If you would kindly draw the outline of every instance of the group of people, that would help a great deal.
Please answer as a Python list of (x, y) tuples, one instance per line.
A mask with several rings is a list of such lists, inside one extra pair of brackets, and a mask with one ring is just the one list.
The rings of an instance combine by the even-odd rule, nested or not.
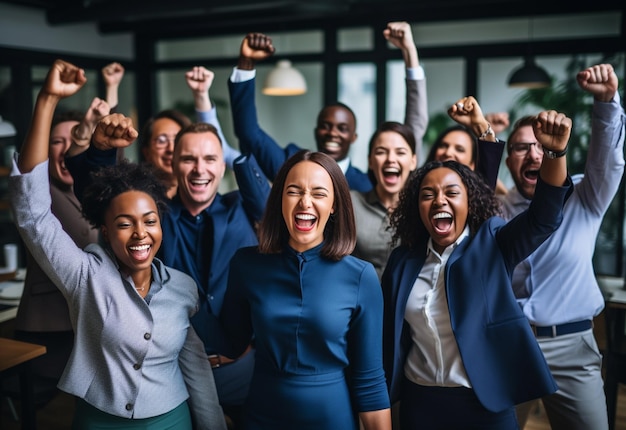
[[(576, 75), (581, 88), (594, 97), (592, 133), (584, 178), (568, 176), (566, 156), (573, 121), (564, 114), (549, 109), (515, 123), (507, 144), (496, 137), (503, 120), (484, 114), (474, 96), (462, 97), (447, 110), (457, 125), (440, 134), (424, 164), (419, 161), (428, 120), (425, 78), (408, 22), (392, 22), (382, 35), (401, 50), (407, 73), (405, 122), (384, 121), (369, 140), (368, 173), (352, 167), (348, 153), (356, 138), (356, 117), (347, 105), (336, 102), (321, 109), (315, 129), (316, 152), (278, 144), (258, 125), (254, 100), (255, 65), (275, 53), (272, 41), (266, 34), (250, 33), (243, 39), (238, 62), (228, 82), (238, 151), (226, 143), (208, 94), (214, 75), (198, 66), (185, 75), (195, 101), (198, 123), (170, 110), (155, 114), (138, 133), (131, 119), (119, 113), (107, 115), (116, 98), (93, 104), (85, 117), (67, 125), (70, 137), (55, 157), (53, 115), (59, 101), (76, 93), (87, 80), (81, 68), (57, 59), (37, 98), (29, 132), (14, 161), (10, 185), (15, 222), (41, 277), (62, 294), (67, 315), (65, 352), (71, 350), (58, 387), (78, 398), (73, 428), (176, 429), (190, 428), (285, 429), (392, 429), (392, 423), (404, 429), (523, 429), (530, 401), (543, 399), (553, 429), (608, 429), (601, 374), (601, 358), (590, 325), (604, 304), (590, 262), (599, 226), (623, 174), (624, 114), (613, 69), (608, 63), (591, 66)], [(74, 220), (81, 213), (90, 225), (75, 223), (85, 237), (72, 233), (54, 205), (60, 198), (50, 191), (60, 182), (72, 203)], [(509, 192), (498, 191), (498, 171), (504, 148), (515, 185)], [(227, 167), (234, 169), (239, 189), (223, 195), (217, 191)], [(133, 164), (119, 155), (138, 138), (145, 163)], [(109, 71), (114, 86), (124, 69), (115, 64)]]

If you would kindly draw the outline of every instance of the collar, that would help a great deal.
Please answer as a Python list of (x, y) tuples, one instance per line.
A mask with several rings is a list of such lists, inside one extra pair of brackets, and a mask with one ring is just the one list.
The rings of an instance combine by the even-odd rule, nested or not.
[(344, 158), (344, 159), (337, 161), (337, 163), (341, 169), (344, 174), (344, 176), (350, 166), (350, 158), (348, 157)]
[[(455, 242), (446, 247), (441, 255), (442, 259), (447, 259), (463, 240), (469, 236), (469, 227), (466, 225), (463, 231), (456, 240)], [(427, 255), (430, 255), (431, 253), (435, 253), (435, 255), (439, 255), (437, 251), (434, 249), (432, 239), (433, 238), (429, 238), (427, 245)]]

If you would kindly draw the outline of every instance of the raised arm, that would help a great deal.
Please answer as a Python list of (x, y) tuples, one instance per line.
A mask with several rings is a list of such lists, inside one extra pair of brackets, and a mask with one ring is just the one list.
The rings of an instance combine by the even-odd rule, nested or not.
[(68, 151), (67, 156), (74, 156), (80, 154), (88, 148), (93, 132), (98, 122), (105, 116), (110, 114), (110, 107), (106, 100), (95, 97), (80, 123), (74, 126), (71, 131), (72, 143)]
[(37, 97), (30, 125), (18, 159), (18, 167), (22, 173), (30, 172), (37, 165), (48, 159), (49, 139), (52, 119), (54, 111), (60, 100), (76, 93), (87, 81), (84, 70), (62, 60), (56, 60), (51, 67), (46, 77), (44, 84)]
[(565, 155), (567, 151), (568, 144), (572, 126), (572, 120), (564, 114), (551, 110), (542, 112), (538, 115), (536, 120), (533, 125), (533, 130), (538, 142), (542, 145), (544, 152), (543, 161), (540, 170), (540, 175), (544, 182), (555, 187), (560, 187), (565, 184), (567, 177), (567, 164)]
[(473, 96), (468, 96), (460, 99), (448, 109), (449, 116), (458, 123), (464, 126), (470, 130), (478, 140), (477, 147), (478, 151), (477, 158), (476, 170), (484, 179), (489, 186), (495, 190), (501, 160), (504, 149), (504, 142), (498, 140), (491, 126), (486, 119), (478, 102)]
[(275, 50), (270, 37), (260, 33), (250, 33), (243, 39), (240, 49), (240, 54), (237, 66), (233, 71), (228, 83), (231, 105), (231, 111), (235, 133), (238, 138), (241, 152), (253, 154), (266, 175), (271, 181), (290, 154), (285, 150), (259, 126), (255, 103), (255, 73), (254, 68), (257, 61), (261, 61), (273, 54)]
[(604, 214), (610, 205), (618, 189), (624, 170), (624, 157), (623, 148), (624, 144), (626, 116), (620, 102), (618, 87), (618, 79), (611, 64), (598, 64), (581, 71), (577, 75), (578, 84), (582, 90), (592, 95), (594, 99), (592, 115), (591, 134), (586, 160), (584, 177), (577, 186), (578, 192), (586, 210), (598, 216)]
[(123, 66), (120, 63), (114, 62), (109, 64), (102, 69), (102, 73), (106, 89), (106, 101), (114, 112), (119, 103), (118, 93), (119, 95), (119, 86), (123, 78), (125, 70)]
[(420, 66), (418, 52), (413, 37), (410, 25), (406, 22), (389, 22), (383, 33), (384, 37), (393, 45), (397, 47), (401, 50), (407, 74), (406, 83), (405, 125), (410, 127), (414, 135), (416, 142), (416, 153), (418, 157), (418, 164), (420, 164), (423, 157), (423, 140), (428, 124), (429, 119), (428, 114), (426, 84), (423, 70)]
[(207, 123), (215, 126), (222, 143), (224, 158), (227, 166), (232, 169), (234, 160), (242, 154), (239, 151), (230, 146), (223, 133), (217, 115), (216, 109), (211, 102), (209, 92), (211, 86), (214, 80), (214, 73), (202, 66), (196, 66), (185, 73), (185, 80), (193, 95), (197, 121)]

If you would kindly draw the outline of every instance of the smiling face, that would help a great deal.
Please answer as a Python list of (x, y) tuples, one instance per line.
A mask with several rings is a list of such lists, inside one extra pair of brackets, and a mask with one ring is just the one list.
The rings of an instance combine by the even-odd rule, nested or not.
[(350, 149), (350, 145), (357, 139), (355, 118), (351, 112), (345, 108), (340, 106), (328, 106), (321, 111), (318, 117), (317, 127), (315, 129), (315, 137), (318, 151), (325, 153), (337, 161), (341, 161), (347, 157)]
[(178, 193), (187, 210), (194, 216), (209, 206), (213, 201), (218, 191), (219, 185), (225, 172), (225, 164), (221, 144), (217, 136), (211, 132), (187, 132), (181, 136), (176, 147), (174, 169), (178, 184)]
[(142, 153), (146, 161), (154, 166), (160, 171), (169, 175), (173, 175), (172, 163), (174, 150), (174, 144), (177, 133), (181, 130), (181, 126), (176, 122), (169, 118), (160, 118), (155, 120), (152, 126), (152, 132), (149, 146), (142, 149)]
[(159, 215), (155, 201), (146, 193), (132, 190), (124, 192), (113, 198), (105, 213), (102, 229), (104, 240), (108, 242), (123, 272), (131, 276), (139, 272), (151, 269), (151, 264), (162, 243), (162, 230)]
[(72, 186), (74, 182), (73, 178), (65, 165), (65, 155), (71, 145), (71, 131), (74, 126), (78, 124), (78, 121), (65, 121), (59, 123), (52, 129), (50, 137), (49, 154), (49, 176), (54, 180), (68, 186)]
[(324, 239), (324, 231), (329, 218), (334, 211), (334, 191), (332, 179), (326, 170), (318, 164), (310, 161), (302, 161), (295, 165), (287, 174), (282, 199), (282, 214), (289, 233), (289, 245), (298, 252), (303, 252), (322, 243)]
[[(506, 157), (506, 164), (509, 169), (514, 182), (518, 190), (525, 198), (529, 199), (533, 198), (541, 165), (543, 160), (543, 154), (537, 151), (537, 145), (531, 145), (529, 150), (525, 155), (519, 156), (512, 152)], [(537, 141), (531, 125), (520, 127), (513, 135), (509, 137), (509, 147), (521, 142), (528, 143), (532, 143)]]
[(469, 206), (467, 189), (459, 175), (454, 171), (445, 167), (440, 167), (429, 172), (421, 182), (419, 194), (419, 211), (421, 219), (432, 239), (435, 250), (441, 254), (446, 247), (454, 243), (464, 230), (467, 223)]
[(415, 169), (417, 164), (417, 158), (404, 138), (398, 133), (392, 131), (388, 131), (380, 134), (373, 144), (369, 159), (369, 168), (373, 173), (376, 179), (376, 189), (377, 193), (381, 199), (388, 198), (397, 197), (405, 183), (411, 171)]
[(474, 169), (473, 154), (473, 140), (466, 132), (458, 130), (454, 130), (445, 135), (441, 140), (436, 149), (434, 159), (438, 161), (443, 161), (454, 160), (469, 167), (473, 170)]

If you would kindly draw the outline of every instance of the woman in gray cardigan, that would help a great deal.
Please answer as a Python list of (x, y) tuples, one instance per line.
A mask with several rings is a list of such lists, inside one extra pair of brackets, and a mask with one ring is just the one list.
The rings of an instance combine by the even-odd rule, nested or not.
[[(188, 320), (198, 309), (197, 286), (190, 277), (164, 265), (154, 257), (162, 242), (160, 213), (165, 206), (164, 187), (146, 168), (125, 162), (99, 174), (83, 198), (83, 212), (92, 225), (100, 229), (104, 245), (90, 244), (83, 250), (75, 245), (50, 210), (47, 143), (53, 111), (60, 100), (77, 92), (86, 81), (83, 70), (58, 59), (53, 65), (38, 96), (30, 128), (10, 178), (11, 201), (16, 224), (27, 247), (67, 300), (75, 336), (74, 347), (58, 387), (78, 398), (73, 427), (77, 429), (98, 429), (106, 426), (127, 429), (192, 429), (226, 429), (216, 392), (212, 372), (202, 344)], [(133, 140), (138, 136), (134, 128), (121, 134), (117, 116), (110, 116), (99, 123), (93, 138), (106, 141)]]

